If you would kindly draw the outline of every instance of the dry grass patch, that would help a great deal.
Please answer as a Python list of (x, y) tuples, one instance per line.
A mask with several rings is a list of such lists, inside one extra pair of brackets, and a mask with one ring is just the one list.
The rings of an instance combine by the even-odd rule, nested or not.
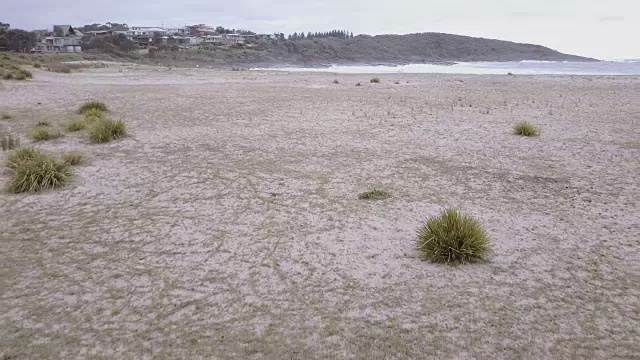
[(91, 111), (98, 112), (107, 112), (108, 110), (107, 106), (102, 102), (98, 101), (88, 101), (81, 105), (78, 111), (79, 114), (83, 114), (83, 115)]
[(539, 129), (535, 126), (528, 122), (524, 121), (516, 124), (513, 129), (515, 135), (531, 137), (539, 136)]
[(84, 156), (80, 153), (74, 152), (69, 152), (71, 153), (67, 153), (62, 156), (62, 161), (66, 164), (70, 166), (75, 166), (84, 164), (86, 160)]
[(127, 136), (127, 132), (125, 123), (121, 120), (100, 119), (91, 125), (89, 129), (89, 138), (91, 142), (96, 143), (105, 143), (114, 140), (126, 137)]
[(30, 134), (30, 137), (35, 141), (44, 141), (58, 138), (62, 136), (62, 133), (58, 130), (51, 130), (45, 127), (35, 127)]
[(362, 193), (358, 195), (358, 199), (363, 200), (384, 200), (392, 197), (392, 196), (389, 192), (382, 190), (374, 188), (370, 191), (369, 191)]
[(66, 163), (59, 161), (47, 154), (33, 148), (27, 148), (16, 151), (9, 155), (9, 160), (8, 167), (12, 170), (13, 176), (7, 189), (11, 193), (37, 192), (43, 190), (56, 188), (65, 186), (72, 180), (73, 174), (69, 167)]
[(472, 263), (484, 261), (490, 250), (490, 240), (480, 224), (473, 217), (466, 216), (453, 209), (447, 209), (438, 216), (429, 218), (423, 226), (418, 229), (417, 247), (424, 259), (437, 263), (457, 264)]
[(70, 121), (65, 125), (65, 127), (66, 131), (71, 132), (75, 132), (80, 131), (85, 129), (88, 123), (84, 120), (79, 120), (75, 119)]
[(1, 119), (4, 120), (12, 119), (12, 116), (11, 115), (6, 113), (2, 113), (0, 116)]
[(380, 83), (380, 78), (376, 77), (373, 78), (369, 81), (372, 83)]

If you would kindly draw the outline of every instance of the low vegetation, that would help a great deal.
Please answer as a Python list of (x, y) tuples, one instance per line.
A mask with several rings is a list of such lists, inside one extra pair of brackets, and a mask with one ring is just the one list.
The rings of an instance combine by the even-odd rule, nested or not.
[(3, 152), (4, 151), (15, 149), (20, 147), (20, 142), (19, 138), (15, 137), (15, 138), (11, 135), (7, 135), (9, 136), (2, 137), (2, 139), (0, 139), (0, 146)]
[(52, 125), (49, 122), (45, 121), (39, 121), (37, 124), (37, 126), (42, 126), (44, 127)]
[(12, 119), (12, 116), (11, 115), (6, 113), (2, 113), (1, 115), (0, 113), (0, 119), (5, 120)]
[(358, 82), (358, 84), (357, 82), (355, 86), (358, 87), (362, 86), (360, 82)]
[(125, 123), (121, 120), (100, 119), (92, 124), (89, 129), (89, 138), (91, 142), (96, 143), (105, 143), (114, 140), (126, 137), (127, 135), (126, 127)]
[(13, 176), (10, 182), (7, 190), (12, 193), (37, 192), (43, 190), (56, 188), (65, 186), (72, 180), (73, 174), (68, 165), (64, 161), (59, 161), (47, 154), (33, 148), (25, 148), (14, 152), (9, 155), (9, 161), (8, 166), (11, 170)]
[(57, 130), (51, 130), (46, 127), (39, 126), (35, 128), (34, 128), (30, 134), (30, 136), (33, 140), (38, 141), (44, 141), (58, 138), (62, 136), (61, 132)]
[(69, 132), (75, 132), (83, 130), (86, 128), (87, 122), (84, 120), (75, 119), (70, 121), (65, 125), (65, 129)]
[(75, 152), (71, 152), (63, 155), (62, 160), (64, 163), (70, 166), (74, 166), (81, 165), (85, 163), (85, 159), (83, 155), (80, 153)]
[(358, 199), (365, 200), (384, 200), (392, 197), (392, 196), (389, 192), (382, 190), (374, 188), (370, 191), (369, 191), (362, 193), (358, 195)]
[(0, 69), (0, 78), (7, 80), (24, 80), (32, 78), (33, 76), (31, 72), (27, 70), (23, 69), (16, 65), (9, 65)]
[(103, 68), (108, 66), (103, 63), (72, 63), (52, 62), (54, 63), (49, 63), (45, 65), (45, 70), (56, 73), (60, 73), (69, 74), (73, 72), (80, 72), (88, 68)]
[(485, 260), (490, 250), (490, 241), (487, 235), (479, 223), (471, 217), (464, 215), (453, 209), (447, 209), (438, 216), (429, 218), (423, 226), (418, 229), (417, 247), (424, 259), (437, 263), (456, 264), (473, 263)]
[(534, 137), (539, 135), (539, 129), (535, 126), (528, 122), (525, 121), (517, 123), (514, 127), (514, 134), (517, 135), (530, 137)]
[(104, 119), (105, 115), (104, 111), (96, 109), (90, 109), (84, 112), (85, 121), (89, 123), (91, 123), (97, 120)]
[(373, 83), (380, 83), (380, 79), (377, 77), (375, 77), (371, 79), (370, 82)]
[(87, 102), (86, 102), (82, 105), (81, 106), (78, 111), (79, 114), (85, 114), (90, 111), (92, 110), (102, 112), (107, 112), (108, 110), (107, 106), (102, 102), (98, 101), (89, 101)]
[(334, 85), (335, 84), (339, 84), (339, 82), (336, 78), (335, 80), (333, 80)]

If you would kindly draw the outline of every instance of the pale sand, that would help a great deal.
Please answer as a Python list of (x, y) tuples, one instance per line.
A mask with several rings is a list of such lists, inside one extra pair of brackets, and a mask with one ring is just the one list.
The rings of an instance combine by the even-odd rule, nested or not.
[[(77, 150), (89, 155), (90, 164), (77, 168), (77, 182), (68, 188), (32, 195), (0, 195), (1, 278), (0, 351), (5, 359), (78, 358), (376, 358), (632, 358), (640, 355), (640, 78), (633, 77), (381, 75), (382, 84), (369, 84), (370, 75), (350, 75), (169, 69), (113, 65), (109, 68), (68, 75), (35, 71), (36, 80), (0, 84), (0, 110), (14, 114), (13, 120), (0, 120), (0, 132), (25, 134), (41, 119), (62, 124), (85, 99), (103, 99), (129, 126), (132, 138), (104, 145), (91, 145), (82, 132), (36, 146), (51, 151)], [(455, 268), (421, 261), (415, 250), (415, 232), (422, 220), (450, 206), (477, 217), (493, 240), (494, 250), (489, 263)], [(510, 128), (521, 119), (540, 125), (543, 133), (537, 139), (513, 136)], [(395, 197), (381, 202), (362, 202), (356, 195), (374, 186), (390, 191)], [(0, 171), (0, 185), (5, 186), (10, 174)]]

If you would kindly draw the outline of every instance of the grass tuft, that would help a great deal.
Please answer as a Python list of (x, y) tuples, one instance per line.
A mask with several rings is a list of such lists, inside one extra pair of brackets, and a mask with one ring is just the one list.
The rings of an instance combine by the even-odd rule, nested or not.
[(81, 106), (78, 111), (79, 114), (84, 114), (89, 111), (92, 110), (96, 110), (102, 112), (107, 112), (108, 110), (107, 106), (102, 102), (96, 101), (88, 101), (90, 102), (86, 102), (82, 105)]
[(336, 79), (334, 79), (333, 82), (335, 84), (339, 84), (339, 81)]
[(8, 191), (12, 193), (37, 192), (42, 190), (62, 187), (68, 184), (73, 178), (73, 174), (68, 165), (62, 161), (58, 161), (49, 155), (32, 148), (24, 148), (9, 155), (9, 167), (13, 172), (13, 178), (9, 184)]
[(44, 141), (58, 138), (62, 136), (63, 135), (59, 132), (61, 131), (52, 131), (45, 127), (35, 127), (30, 134), (30, 136), (33, 140), (38, 141)]
[(380, 83), (380, 79), (377, 77), (375, 77), (371, 79), (370, 82), (373, 83)]
[(370, 191), (369, 191), (362, 193), (358, 195), (358, 199), (363, 200), (384, 200), (392, 197), (392, 195), (388, 192), (378, 189), (374, 188)]
[(38, 68), (38, 69), (42, 67), (42, 65), (40, 63), (36, 62), (34, 62), (33, 65), (34, 68)]
[(64, 163), (70, 166), (75, 166), (80, 165), (85, 163), (85, 159), (83, 155), (81, 153), (71, 152), (63, 155), (62, 160)]
[(71, 120), (65, 125), (65, 129), (69, 132), (75, 132), (80, 131), (86, 128), (87, 121), (83, 120)]
[(355, 86), (358, 87), (362, 86), (362, 85), (359, 81), (358, 84), (357, 82)]
[(96, 143), (104, 143), (121, 138), (127, 137), (126, 127), (125, 123), (121, 120), (100, 119), (91, 125), (89, 129), (89, 137), (91, 142)]
[(1, 119), (3, 120), (7, 120), (12, 118), (12, 116), (11, 115), (6, 113), (2, 113), (0, 116)]
[(483, 261), (490, 251), (490, 241), (487, 235), (479, 223), (471, 217), (463, 215), (457, 211), (452, 209), (447, 209), (438, 216), (429, 218), (423, 226), (418, 229), (417, 243), (417, 247), (424, 259), (437, 263), (458, 264), (471, 263)]
[(46, 127), (52, 125), (49, 122), (45, 121), (41, 121), (37, 123), (37, 126), (41, 126)]
[(97, 109), (90, 109), (84, 112), (84, 114), (85, 120), (89, 123), (91, 123), (97, 120), (103, 119), (105, 115), (106, 114), (102, 111)]
[(521, 122), (520, 122), (514, 126), (514, 134), (517, 135), (530, 137), (534, 137), (539, 135), (539, 131), (537, 127), (530, 123), (525, 121)]

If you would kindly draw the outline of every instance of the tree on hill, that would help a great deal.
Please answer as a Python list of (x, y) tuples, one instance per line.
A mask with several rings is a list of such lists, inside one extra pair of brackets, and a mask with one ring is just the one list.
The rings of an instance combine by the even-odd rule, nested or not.
[(28, 52), (36, 45), (37, 41), (37, 37), (35, 33), (27, 31), (21, 29), (17, 29), (5, 30), (4, 28), (0, 28), (0, 48), (4, 48), (7, 50), (19, 52)]

